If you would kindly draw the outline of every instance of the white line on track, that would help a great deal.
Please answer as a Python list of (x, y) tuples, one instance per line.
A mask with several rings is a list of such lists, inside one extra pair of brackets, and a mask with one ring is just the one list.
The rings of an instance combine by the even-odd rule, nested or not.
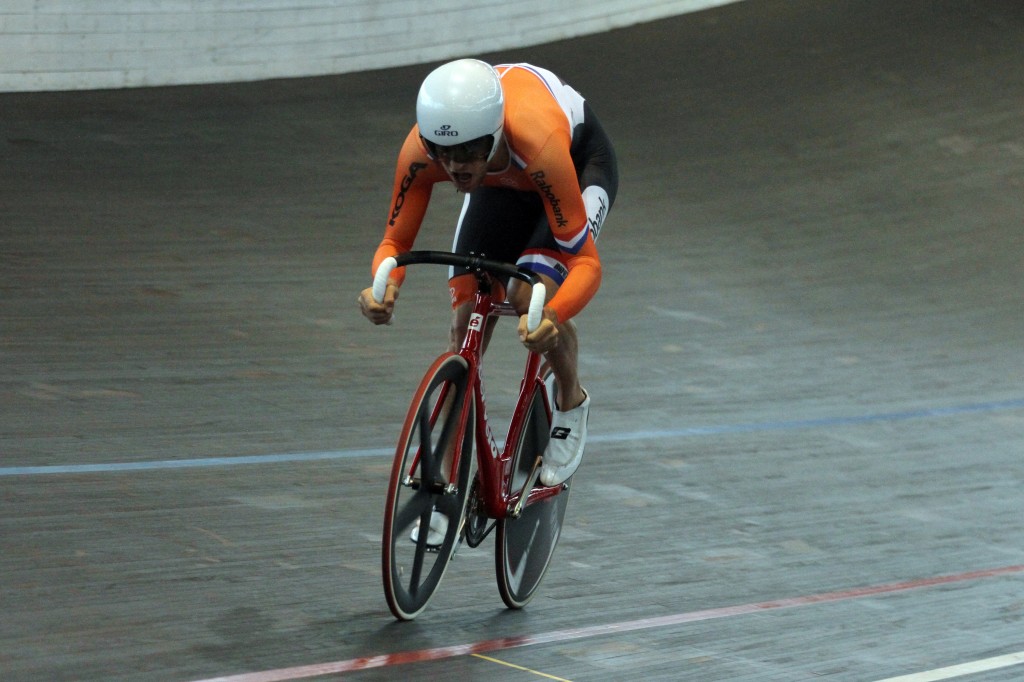
[(1024, 664), (1024, 651), (932, 670), (879, 680), (878, 682), (937, 682), (943, 680), (947, 680), (972, 674), (1004, 668), (1016, 665)]
[(725, 328), (726, 324), (720, 320), (689, 311), (675, 310), (652, 306), (648, 306), (646, 310), (661, 316), (682, 321), (697, 322)]

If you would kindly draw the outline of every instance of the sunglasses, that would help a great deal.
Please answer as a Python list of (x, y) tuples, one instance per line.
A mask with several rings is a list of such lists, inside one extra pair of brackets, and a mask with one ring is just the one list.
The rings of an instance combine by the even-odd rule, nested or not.
[(442, 161), (460, 163), (487, 160), (493, 147), (494, 137), (490, 135), (454, 145), (439, 145), (422, 137), (423, 142), (428, 151), (433, 157)]

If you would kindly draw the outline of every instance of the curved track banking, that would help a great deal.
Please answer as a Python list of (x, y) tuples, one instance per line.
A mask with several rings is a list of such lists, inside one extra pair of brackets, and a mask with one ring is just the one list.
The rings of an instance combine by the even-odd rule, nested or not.
[[(444, 274), (411, 273), (393, 327), (371, 328), (354, 307), (384, 220), (395, 151), (412, 118), (411, 101), (426, 67), (296, 81), (123, 91), (0, 95), (2, 187), (0, 514), (2, 600), (0, 678), (16, 681), (387, 679), (800, 681), (1017, 680), (1023, 675), (1024, 419), (1020, 341), (1024, 336), (1024, 134), (1020, 125), (1024, 5), (1012, 0), (750, 0), (625, 30), (488, 57), (552, 67), (586, 94), (618, 146), (623, 172), (619, 199), (599, 242), (606, 271), (602, 291), (580, 318), (583, 375), (594, 400), (588, 456), (578, 474), (556, 562), (527, 610), (506, 612), (495, 588), (491, 549), (460, 550), (435, 600), (414, 623), (393, 623), (381, 593), (379, 543), (388, 457), (413, 388), (447, 333)], [(511, 403), (520, 361), (511, 328), (498, 327), (486, 372), (491, 416)], [(439, 191), (418, 247), (447, 248), (458, 198)]]

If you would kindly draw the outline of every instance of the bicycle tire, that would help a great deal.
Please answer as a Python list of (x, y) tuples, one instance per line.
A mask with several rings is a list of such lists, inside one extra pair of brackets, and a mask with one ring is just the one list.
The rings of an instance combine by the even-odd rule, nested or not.
[[(521, 609), (532, 599), (548, 569), (561, 532), (561, 528), (569, 498), (571, 478), (563, 484), (563, 489), (559, 494), (525, 506), (519, 518), (507, 517), (497, 522), (495, 561), (498, 586), (503, 601), (510, 609)], [(536, 457), (544, 452), (550, 433), (549, 411), (544, 405), (553, 406), (553, 378), (548, 367), (541, 374), (542, 381), (534, 392), (524, 431), (512, 461), (513, 474), (508, 492), (520, 490), (526, 482)]]
[[(473, 438), (474, 428), (473, 400), (464, 401), (469, 379), (468, 362), (460, 356), (446, 353), (437, 359), (425, 375), (410, 405), (396, 451), (389, 482), (383, 531), (382, 568), (385, 595), (391, 612), (398, 620), (412, 620), (425, 608), (440, 584), (459, 542), (474, 468)], [(450, 440), (457, 435), (460, 424), (465, 424), (461, 446), (456, 452), (459, 464), (454, 490), (445, 486), (447, 476), (441, 471), (443, 454)], [(427, 546), (428, 533), (420, 532), (416, 542), (410, 538), (418, 520), (421, 528), (427, 528), (434, 509), (446, 515), (449, 522), (441, 545), (436, 549)], [(440, 406), (453, 392), (455, 409), (444, 410)], [(463, 408), (468, 411), (463, 422)]]

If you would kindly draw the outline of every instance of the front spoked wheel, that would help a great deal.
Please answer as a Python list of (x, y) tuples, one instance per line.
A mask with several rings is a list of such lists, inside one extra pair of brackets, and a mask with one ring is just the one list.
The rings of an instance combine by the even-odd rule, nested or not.
[[(518, 609), (525, 606), (532, 598), (547, 570), (559, 538), (569, 497), (571, 478), (563, 484), (563, 490), (558, 494), (525, 506), (518, 518), (507, 517), (497, 523), (496, 552), (496, 569), (499, 591), (504, 602), (510, 608)], [(512, 461), (513, 473), (510, 489), (518, 492), (527, 483), (537, 457), (542, 454), (547, 445), (550, 431), (549, 413), (544, 404), (546, 391), (548, 404), (553, 406), (553, 378), (548, 367), (542, 374), (543, 388), (539, 386), (534, 393), (523, 434)]]
[[(419, 614), (431, 599), (443, 577), (458, 544), (464, 520), (469, 488), (474, 470), (473, 441), (474, 423), (473, 400), (466, 400), (470, 372), (466, 360), (458, 355), (447, 354), (440, 357), (428, 371), (415, 394), (400, 437), (390, 478), (384, 520), (382, 562), (384, 590), (390, 610), (399, 620), (411, 620)], [(451, 461), (459, 463), (453, 474)], [(439, 513), (444, 517), (440, 523), (436, 517)]]

